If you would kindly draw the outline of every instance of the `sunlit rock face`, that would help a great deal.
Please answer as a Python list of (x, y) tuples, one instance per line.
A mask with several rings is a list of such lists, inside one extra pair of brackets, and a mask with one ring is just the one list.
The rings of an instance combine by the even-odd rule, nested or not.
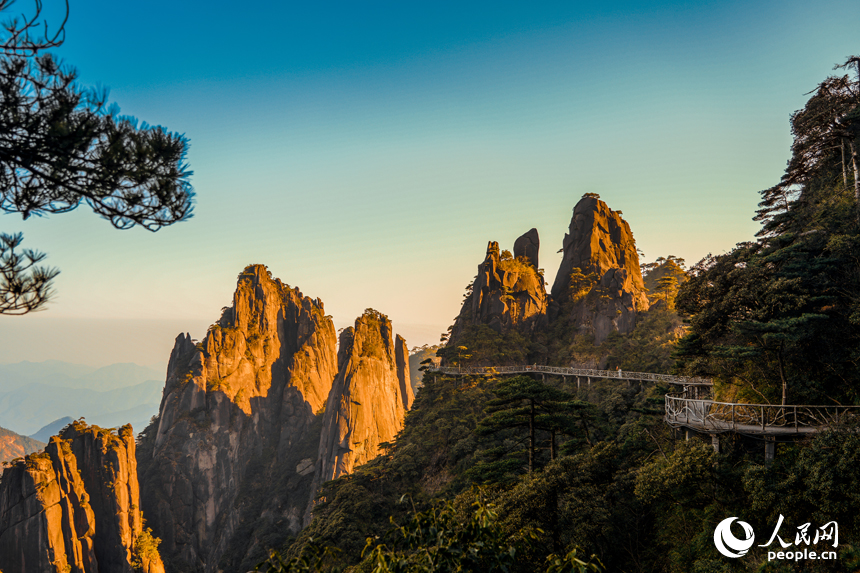
[(347, 328), (341, 333), (338, 360), (339, 370), (327, 403), (320, 442), (317, 480), (321, 483), (352, 472), (355, 467), (378, 456), (380, 444), (393, 441), (397, 433), (402, 429), (405, 415), (413, 400), (409, 374), (405, 340), (399, 336), (393, 341), (391, 322), (383, 314), (369, 310), (356, 320), (354, 327)]
[[(592, 334), (596, 344), (601, 343), (613, 330), (625, 334), (633, 330), (638, 313), (647, 310), (649, 305), (641, 273), (635, 242), (629, 225), (621, 216), (596, 197), (586, 196), (575, 206), (569, 229), (563, 240), (563, 258), (551, 290), (553, 300), (558, 304), (554, 313), (566, 313), (581, 332)], [(571, 292), (571, 275), (577, 272), (591, 279), (585, 292)]]
[(260, 533), (275, 527), (284, 535), (297, 533), (302, 527), (317, 456), (320, 414), (337, 373), (337, 340), (332, 318), (325, 315), (321, 300), (308, 297), (271, 276), (263, 265), (252, 265), (239, 275), (233, 303), (198, 345), (185, 334), (178, 337), (171, 355), (157, 427), (151, 426), (141, 444), (141, 480), (143, 484), (143, 506), (155, 534), (161, 537), (164, 560), (184, 570), (209, 572), (236, 570), (246, 556), (261, 552)]
[(515, 252), (520, 253), (518, 257), (509, 256), (508, 252), (500, 253), (498, 242), (489, 242), (484, 260), (478, 267), (478, 271), (452, 329), (449, 345), (456, 345), (464, 332), (470, 326), (485, 325), (500, 333), (515, 331), (528, 336), (546, 326), (547, 297), (543, 277), (536, 267), (539, 241), (536, 230), (532, 229), (517, 240)]
[(44, 451), (34, 454), (6, 468), (0, 481), (0, 565), (5, 573), (57, 573), (68, 571), (79, 573), (115, 572), (120, 573), (164, 573), (165, 569), (157, 550), (145, 542), (143, 517), (140, 505), (134, 435), (130, 425), (117, 431), (105, 430), (76, 421), (50, 440)]
[[(169, 570), (210, 573), (249, 570), (266, 557), (268, 549), (297, 534), (310, 521), (317, 486), (377, 456), (380, 443), (393, 441), (414, 398), (409, 380), (408, 353), (403, 337), (392, 338), (391, 321), (375, 311), (366, 313), (341, 335), (340, 352), (332, 319), (325, 314), (321, 300), (303, 296), (300, 291), (272, 278), (265, 267), (253, 264), (240, 273), (232, 304), (199, 344), (186, 335), (177, 337), (169, 362), (165, 388), (158, 419), (148, 428), (140, 442), (142, 503), (153, 532), (162, 539), (161, 553)], [(332, 460), (323, 473), (321, 459)], [(348, 444), (345, 450), (337, 449), (334, 442)]]

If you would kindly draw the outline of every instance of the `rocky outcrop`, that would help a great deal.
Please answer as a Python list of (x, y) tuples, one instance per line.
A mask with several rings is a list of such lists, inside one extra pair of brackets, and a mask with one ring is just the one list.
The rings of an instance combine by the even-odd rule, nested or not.
[[(269, 548), (276, 547), (307, 525), (317, 485), (377, 456), (379, 443), (393, 440), (413, 399), (405, 339), (393, 340), (390, 320), (370, 310), (342, 334), (339, 352), (334, 325), (319, 299), (312, 299), (274, 278), (262, 265), (251, 265), (240, 274), (233, 301), (200, 344), (180, 334), (170, 357), (166, 383), (158, 420), (145, 431), (139, 443), (143, 507), (154, 533), (162, 539), (161, 551), (168, 569), (199, 572), (246, 571), (264, 559)], [(336, 450), (327, 437), (336, 435), (347, 451)], [(337, 471), (322, 472), (321, 459), (331, 460)]]
[(165, 573), (157, 548), (157, 543), (145, 529), (140, 506), (134, 436), (130, 425), (117, 432), (75, 422), (50, 440), (44, 451), (30, 456), (6, 468), (0, 481), (0, 563), (5, 573), (106, 573), (133, 573), (141, 570), (147, 573)]
[(569, 229), (563, 240), (563, 258), (551, 291), (553, 300), (558, 305), (551, 314), (559, 318), (572, 320), (578, 331), (594, 335), (595, 344), (601, 343), (613, 330), (625, 334), (631, 332), (635, 324), (637, 314), (648, 309), (648, 301), (641, 273), (634, 239), (628, 223), (624, 221), (619, 212), (612, 211), (604, 202), (593, 196), (584, 196), (575, 207)]
[(331, 317), (325, 315), (322, 301), (308, 297), (271, 276), (264, 266), (252, 265), (239, 275), (233, 303), (198, 345), (186, 335), (179, 335), (171, 355), (157, 426), (150, 426), (141, 442), (143, 505), (155, 534), (163, 539), (162, 552), (166, 561), (193, 571), (240, 570), (240, 564), (266, 549), (257, 545), (264, 532), (276, 530), (283, 538), (302, 529), (319, 443), (319, 418), (337, 371), (336, 335)]
[(503, 259), (497, 242), (489, 242), (484, 262), (478, 266), (478, 272), (452, 329), (449, 346), (455, 345), (469, 326), (485, 325), (502, 334), (514, 330), (525, 335), (531, 335), (546, 325), (547, 299), (543, 277), (535, 266), (537, 259), (537, 233), (532, 230), (522, 236), (530, 239), (521, 242), (523, 258), (512, 258), (508, 252)]
[(413, 399), (409, 382), (408, 363), (406, 356), (405, 340), (398, 336), (396, 346), (393, 341), (391, 323), (386, 316), (370, 309), (355, 321), (355, 326), (341, 332), (338, 358), (338, 372), (327, 403), (320, 442), (316, 482), (322, 483), (352, 472), (353, 468), (375, 458), (379, 453), (380, 444), (393, 441), (397, 433), (402, 429), (405, 414)]
[(409, 360), (409, 352), (404, 338), (400, 335), (396, 335), (395, 342), (395, 358), (401, 398), (405, 410), (410, 410), (414, 400), (414, 392), (411, 381), (411, 374)]
[(535, 268), (539, 268), (538, 258), (540, 241), (537, 229), (533, 228), (518, 238), (517, 238), (514, 244), (513, 254), (514, 258), (518, 258), (523, 257), (529, 260)]

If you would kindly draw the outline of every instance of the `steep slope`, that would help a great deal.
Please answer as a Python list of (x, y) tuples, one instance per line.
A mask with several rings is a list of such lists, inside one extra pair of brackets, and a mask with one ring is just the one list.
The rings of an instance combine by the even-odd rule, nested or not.
[(145, 529), (140, 506), (134, 436), (130, 426), (125, 426), (117, 433), (75, 421), (58, 437), (52, 437), (44, 452), (32, 455), (6, 468), (0, 481), (0, 563), (6, 573), (114, 572), (119, 573), (165, 573), (157, 548), (157, 544)]
[(398, 335), (396, 345), (392, 340), (392, 325), (386, 316), (369, 309), (355, 321), (355, 327), (346, 328), (341, 334), (338, 358), (338, 372), (327, 403), (319, 449), (316, 482), (322, 483), (352, 472), (353, 468), (377, 457), (380, 443), (392, 442), (397, 433), (402, 429), (405, 413), (412, 403), (413, 397), (410, 384), (405, 340)]
[(26, 455), (44, 448), (46, 440), (40, 440), (33, 438), (20, 435), (10, 430), (0, 427), (0, 462), (6, 462)]
[(532, 229), (517, 240), (515, 251), (522, 254), (515, 258), (506, 251), (500, 253), (498, 242), (489, 242), (485, 259), (478, 267), (478, 271), (454, 324), (448, 346), (455, 346), (470, 327), (487, 326), (497, 333), (504, 334), (513, 331), (528, 336), (546, 326), (547, 299), (543, 277), (535, 265), (538, 257), (537, 250), (539, 243), (536, 230)]
[(627, 222), (596, 196), (586, 195), (575, 206), (569, 229), (563, 240), (563, 258), (551, 290), (554, 305), (550, 313), (552, 319), (570, 320), (577, 332), (593, 335), (595, 344), (600, 344), (613, 330), (626, 335), (634, 329), (637, 314), (648, 309), (649, 305), (642, 277), (634, 238)]
[(326, 317), (321, 300), (303, 296), (301, 292), (273, 278), (264, 266), (252, 264), (239, 277), (232, 304), (197, 346), (185, 334), (178, 337), (172, 353), (157, 425), (150, 426), (141, 442), (142, 503), (154, 532), (163, 539), (162, 552), (171, 570), (198, 571), (237, 570), (248, 552), (263, 551), (256, 546), (266, 530), (283, 538), (300, 530), (309, 495), (319, 436), (318, 412), (322, 411), (337, 370), (336, 337), (331, 317)]

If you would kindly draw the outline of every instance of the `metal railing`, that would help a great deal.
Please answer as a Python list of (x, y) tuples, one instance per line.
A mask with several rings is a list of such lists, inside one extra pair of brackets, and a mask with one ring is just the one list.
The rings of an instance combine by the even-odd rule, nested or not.
[(688, 427), (706, 432), (717, 433), (733, 431), (741, 433), (770, 434), (812, 433), (829, 428), (836, 428), (860, 423), (860, 406), (777, 405), (715, 402), (716, 401), (688, 398), (680, 396), (665, 395), (665, 421), (671, 425)]
[(713, 386), (712, 380), (696, 377), (688, 377), (649, 373), (621, 371), (572, 368), (540, 365), (518, 365), (516, 366), (475, 367), (432, 367), (428, 370), (448, 375), (490, 375), (538, 372), (566, 376), (581, 376), (589, 378), (612, 379), (664, 382), (670, 384), (686, 386)]

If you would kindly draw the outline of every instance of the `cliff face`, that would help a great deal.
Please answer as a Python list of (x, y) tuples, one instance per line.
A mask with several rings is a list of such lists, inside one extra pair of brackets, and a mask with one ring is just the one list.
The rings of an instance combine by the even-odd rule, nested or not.
[(301, 528), (309, 494), (319, 438), (318, 413), (324, 405), (337, 370), (335, 327), (319, 299), (313, 300), (271, 276), (264, 266), (250, 266), (240, 275), (231, 307), (224, 310), (221, 320), (211, 328), (202, 343), (195, 345), (188, 336), (179, 336), (171, 354), (157, 428), (151, 426), (141, 444), (141, 469), (144, 486), (142, 503), (154, 532), (163, 539), (162, 552), (166, 561), (194, 571), (237, 570), (243, 556), (258, 549), (259, 538), (274, 527), (284, 536), (297, 533)]
[(322, 483), (352, 472), (353, 468), (375, 458), (379, 453), (379, 444), (393, 441), (397, 433), (402, 429), (405, 413), (413, 400), (404, 340), (398, 336), (396, 345), (392, 340), (391, 323), (385, 315), (369, 310), (356, 320), (354, 328), (347, 328), (341, 333), (338, 357), (338, 371), (326, 408), (320, 442), (316, 481)]
[[(641, 273), (634, 239), (628, 223), (602, 201), (594, 197), (585, 196), (575, 206), (569, 229), (563, 240), (563, 258), (551, 291), (553, 299), (560, 305), (558, 312), (572, 320), (579, 331), (593, 334), (597, 345), (601, 343), (613, 330), (625, 334), (633, 330), (637, 313), (647, 310), (649, 305)], [(581, 273), (579, 280), (571, 288), (571, 274)]]
[(102, 572), (131, 573), (142, 570), (146, 573), (164, 573), (164, 567), (152, 538), (145, 532), (140, 506), (134, 438), (131, 426), (125, 426), (116, 433), (78, 422), (71, 425), (59, 436), (52, 437), (44, 452), (33, 454), (5, 469), (0, 484), (0, 562), (5, 573), (91, 573)]
[(501, 257), (498, 242), (489, 242), (485, 259), (478, 267), (478, 272), (453, 327), (449, 345), (455, 344), (467, 327), (475, 325), (485, 325), (502, 334), (514, 330), (525, 335), (530, 335), (546, 326), (547, 299), (543, 277), (536, 268), (539, 242), (536, 230), (532, 230), (517, 239), (515, 250), (519, 254), (517, 258)]

